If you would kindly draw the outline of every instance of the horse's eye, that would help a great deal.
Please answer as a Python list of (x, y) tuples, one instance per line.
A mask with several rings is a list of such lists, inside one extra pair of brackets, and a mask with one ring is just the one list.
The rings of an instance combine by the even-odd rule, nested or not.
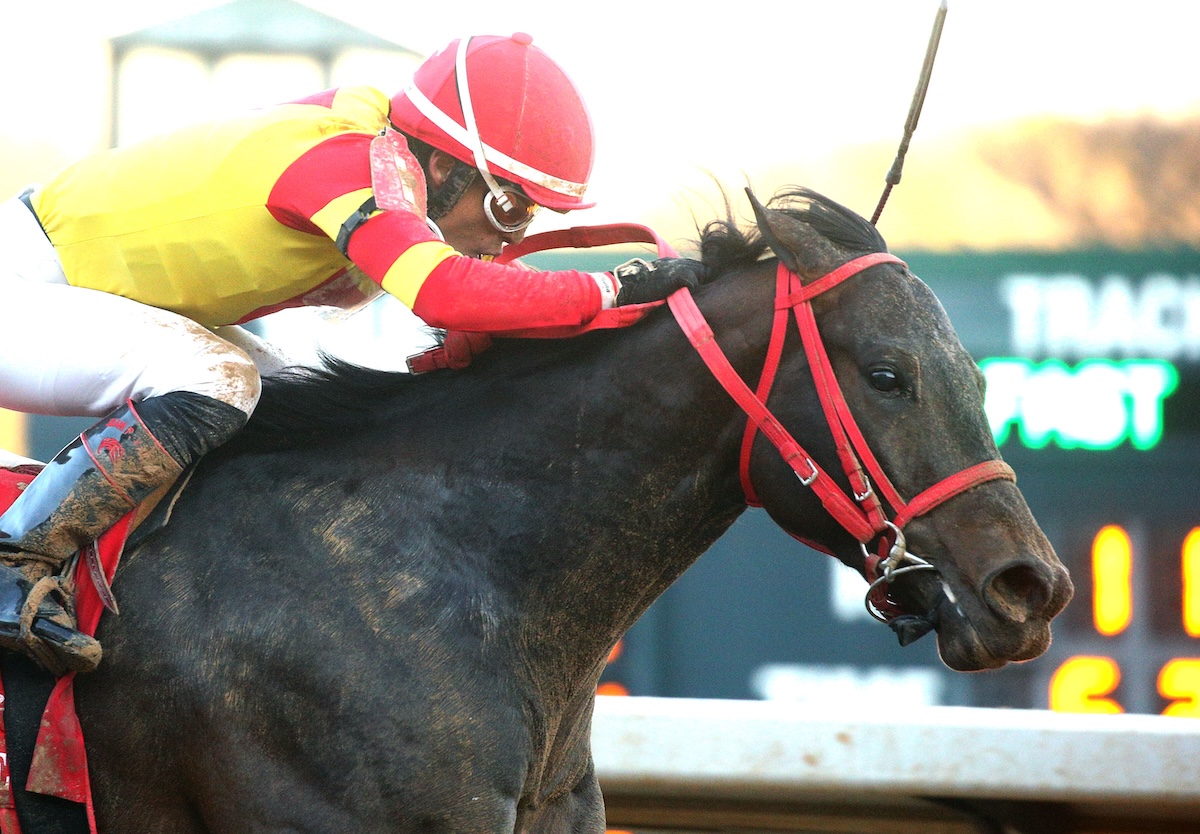
[(889, 367), (880, 366), (873, 368), (869, 372), (869, 377), (871, 385), (877, 390), (884, 393), (894, 393), (900, 390), (901, 384), (900, 379), (895, 370)]

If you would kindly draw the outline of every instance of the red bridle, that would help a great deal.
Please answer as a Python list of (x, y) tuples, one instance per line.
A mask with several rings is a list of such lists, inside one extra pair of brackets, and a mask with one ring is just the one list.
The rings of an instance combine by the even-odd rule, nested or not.
[[(1001, 460), (990, 460), (971, 466), (929, 487), (907, 502), (903, 500), (870, 450), (847, 405), (820, 337), (811, 300), (872, 266), (885, 263), (906, 264), (892, 254), (880, 252), (856, 258), (805, 286), (782, 262), (778, 265), (773, 326), (764, 367), (756, 391), (751, 391), (726, 358), (690, 292), (684, 288), (667, 299), (676, 320), (718, 381), (749, 416), (740, 454), (740, 477), (748, 506), (762, 506), (748, 474), (752, 447), (759, 431), (769, 439), (803, 485), (812, 489), (831, 516), (861, 544), (868, 582), (867, 608), (876, 618), (888, 623), (904, 612), (888, 593), (888, 585), (895, 576), (915, 570), (937, 570), (929, 562), (907, 551), (902, 529), (907, 523), (976, 485), (999, 479), (1016, 480), (1013, 470)], [(781, 359), (790, 310), (794, 315), (841, 464), (850, 483), (853, 495), (844, 493), (769, 411), (766, 405)], [(533, 252), (562, 247), (581, 248), (631, 242), (656, 244), (659, 258), (678, 255), (653, 229), (629, 223), (607, 226), (577, 227), (534, 235), (506, 248), (496, 260), (503, 263)], [(583, 328), (555, 328), (506, 334), (530, 337), (564, 337), (593, 329), (626, 326), (662, 302), (607, 310)], [(433, 368), (455, 364), (430, 360), (424, 367)], [(870, 554), (866, 546), (878, 538), (879, 552)], [(829, 550), (792, 534), (796, 538), (819, 550)], [(889, 519), (882, 502), (895, 514)]]
[[(740, 477), (748, 506), (761, 506), (749, 474), (752, 445), (759, 431), (767, 437), (804, 486), (811, 488), (829, 513), (862, 546), (870, 588), (867, 601), (871, 614), (886, 622), (903, 613), (886, 588), (893, 577), (907, 571), (934, 569), (929, 563), (907, 551), (902, 529), (908, 522), (974, 486), (997, 479), (1016, 480), (1013, 470), (1001, 460), (990, 460), (971, 466), (933, 485), (905, 502), (880, 466), (852, 416), (821, 339), (812, 306), (812, 299), (872, 266), (884, 263), (906, 264), (890, 253), (873, 253), (852, 260), (806, 286), (781, 261), (777, 270), (774, 320), (764, 367), (756, 391), (751, 391), (726, 358), (689, 291), (680, 289), (667, 300), (675, 318), (717, 380), (749, 416), (740, 454)], [(850, 482), (852, 495), (847, 495), (777, 420), (766, 405), (780, 363), (790, 310), (794, 316), (843, 470)], [(879, 553), (869, 553), (866, 545), (879, 538)], [(883, 501), (890, 506), (894, 514), (889, 520)]]

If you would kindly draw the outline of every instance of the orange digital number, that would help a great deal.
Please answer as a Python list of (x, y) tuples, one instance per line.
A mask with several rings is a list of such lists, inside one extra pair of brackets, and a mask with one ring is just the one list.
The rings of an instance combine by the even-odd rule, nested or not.
[(1184, 717), (1200, 717), (1200, 659), (1188, 658), (1176, 658), (1168, 662), (1161, 671), (1158, 678), (1158, 691), (1166, 699), (1172, 701), (1163, 711), (1164, 715)]
[(1200, 637), (1200, 528), (1193, 528), (1186, 537), (1182, 546), (1181, 559), (1182, 585), (1182, 617), (1185, 631), (1189, 637)]
[(1109, 525), (1102, 528), (1095, 537), (1092, 548), (1092, 565), (1094, 589), (1093, 598), (1093, 610), (1095, 627), (1099, 633), (1105, 636), (1113, 636), (1122, 632), (1131, 623), (1133, 610), (1132, 589), (1133, 558), (1131, 540), (1124, 529), (1115, 525)]
[[(1093, 618), (1096, 631), (1103, 636), (1117, 636), (1131, 624), (1133, 616), (1133, 549), (1129, 534), (1119, 525), (1105, 525), (1096, 535), (1092, 544)], [(1113, 714), (1125, 711), (1112, 694), (1121, 681), (1121, 671), (1115, 659), (1101, 656), (1075, 656), (1068, 659), (1055, 671), (1049, 686), (1049, 708), (1054, 711)], [(1158, 692), (1168, 703), (1163, 715), (1200, 718), (1200, 658), (1172, 658), (1161, 668), (1157, 682)], [(1187, 636), (1200, 638), (1200, 526), (1187, 533), (1181, 547), (1182, 621)]]
[[(616, 681), (601, 682), (597, 688), (597, 695), (614, 696), (629, 696), (629, 691), (625, 685)], [(623, 637), (615, 643), (607, 658), (606, 663), (612, 663), (619, 659), (623, 650)]]
[(1120, 681), (1120, 670), (1116, 662), (1110, 658), (1099, 656), (1076, 656), (1068, 659), (1056, 670), (1050, 682), (1049, 691), (1050, 710), (1062, 712), (1115, 714), (1125, 712), (1118, 702), (1108, 697), (1116, 688)]

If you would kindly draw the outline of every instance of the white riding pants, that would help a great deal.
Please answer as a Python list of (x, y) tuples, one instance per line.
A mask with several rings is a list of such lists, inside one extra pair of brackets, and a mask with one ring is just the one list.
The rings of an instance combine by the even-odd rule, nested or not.
[[(260, 373), (247, 351), (186, 317), (116, 295), (68, 285), (60, 259), (32, 213), (19, 199), (0, 202), (0, 407), (24, 412), (61, 416), (103, 416), (129, 399), (137, 401), (171, 392), (186, 391), (209, 396), (251, 414), (261, 389)], [(237, 341), (259, 350), (265, 366), (273, 362), (266, 345), (238, 327)]]

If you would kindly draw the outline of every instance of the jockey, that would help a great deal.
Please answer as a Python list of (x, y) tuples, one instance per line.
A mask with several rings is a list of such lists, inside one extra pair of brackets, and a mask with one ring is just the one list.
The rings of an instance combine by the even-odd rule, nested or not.
[(607, 273), (532, 270), (489, 262), (505, 245), (522, 239), (539, 206), (562, 212), (590, 206), (583, 197), (592, 166), (593, 128), (579, 93), (561, 69), (523, 33), (509, 37), (481, 36), (457, 40), (419, 66), (410, 85), (392, 98), (369, 87), (341, 89), (84, 158), (42, 186), (0, 204), (0, 309), (6, 310), (6, 349), (0, 355), (0, 407), (35, 413), (99, 418), (41, 471), (0, 519), (0, 648), (22, 651), (56, 674), (94, 669), (102, 654), (98, 642), (76, 630), (69, 584), (55, 575), (66, 560), (146, 499), (164, 494), (188, 467), (242, 428), (257, 404), (261, 373), (283, 364), (266, 345), (236, 325), (285, 307), (304, 305), (355, 307), (387, 291), (436, 328), (488, 332), (587, 323), (604, 308), (656, 300), (699, 280), (704, 267), (688, 259), (633, 261)]

